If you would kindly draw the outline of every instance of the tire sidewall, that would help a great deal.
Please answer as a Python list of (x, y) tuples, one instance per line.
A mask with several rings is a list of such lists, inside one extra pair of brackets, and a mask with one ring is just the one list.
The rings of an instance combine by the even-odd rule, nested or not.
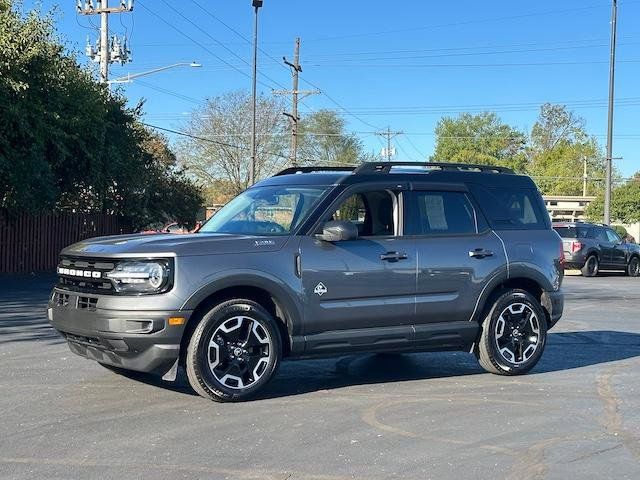
[[(193, 335), (187, 351), (187, 365), (190, 381), (197, 391), (201, 389), (211, 398), (215, 400), (230, 401), (243, 400), (254, 395), (272, 378), (280, 364), (282, 351), (280, 334), (274, 320), (266, 310), (256, 303), (243, 300), (233, 300), (217, 306), (204, 315)], [(236, 316), (246, 316), (258, 322), (264, 329), (268, 337), (273, 350), (264, 373), (259, 380), (248, 387), (241, 389), (231, 388), (223, 384), (214, 376), (209, 367), (208, 358), (208, 347), (212, 335), (221, 324)]]
[[(592, 254), (593, 255), (589, 255), (582, 270), (583, 276), (590, 277), (595, 277), (598, 275), (599, 271), (599, 260), (597, 256)], [(588, 266), (591, 261), (595, 262), (593, 272), (589, 272)]]
[[(629, 263), (627, 271), (628, 275), (632, 277), (638, 277), (640, 272), (639, 273), (637, 265), (640, 263), (640, 258), (633, 256), (635, 257), (632, 257)], [(636, 266), (634, 269), (634, 261)]]
[[(489, 320), (484, 327), (489, 329), (485, 338), (489, 352), (491, 353), (492, 361), (499, 370), (509, 375), (516, 375), (528, 372), (537, 364), (543, 353), (546, 345), (547, 335), (547, 322), (545, 313), (538, 301), (531, 295), (524, 291), (506, 292), (497, 299), (491, 311)], [(514, 364), (505, 359), (500, 352), (495, 334), (496, 324), (501, 314), (509, 305), (515, 303), (523, 303), (533, 310), (537, 317), (540, 331), (539, 336), (539, 344), (534, 354), (525, 362), (521, 364)]]

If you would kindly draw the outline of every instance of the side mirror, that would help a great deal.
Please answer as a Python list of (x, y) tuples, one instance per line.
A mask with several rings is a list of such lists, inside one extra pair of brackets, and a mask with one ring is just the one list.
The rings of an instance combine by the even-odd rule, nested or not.
[(358, 239), (358, 229), (353, 223), (346, 221), (329, 221), (324, 224), (322, 233), (315, 236), (318, 239), (329, 242), (335, 242), (353, 240)]

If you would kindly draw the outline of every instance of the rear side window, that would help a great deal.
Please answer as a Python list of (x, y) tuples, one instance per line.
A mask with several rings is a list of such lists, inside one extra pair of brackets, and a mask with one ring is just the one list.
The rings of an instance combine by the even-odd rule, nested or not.
[(489, 188), (478, 185), (472, 185), (471, 190), (494, 228), (499, 229), (547, 229), (549, 225), (548, 215), (542, 204), (538, 191), (531, 188)]
[(412, 220), (408, 226), (406, 233), (410, 235), (442, 235), (473, 234), (477, 232), (476, 215), (472, 205), (466, 195), (461, 192), (415, 191), (409, 205)]
[(574, 238), (579, 239), (584, 238), (588, 238), (589, 230), (587, 227), (579, 226), (557, 226), (553, 229), (563, 238)]

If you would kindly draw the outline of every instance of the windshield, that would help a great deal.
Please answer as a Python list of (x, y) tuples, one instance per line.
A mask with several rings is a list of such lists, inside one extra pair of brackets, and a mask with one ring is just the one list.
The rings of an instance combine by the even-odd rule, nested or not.
[(242, 193), (227, 204), (202, 226), (199, 232), (208, 233), (225, 233), (255, 235), (287, 235), (302, 223), (328, 188), (324, 186), (298, 187), (272, 186), (251, 188)]

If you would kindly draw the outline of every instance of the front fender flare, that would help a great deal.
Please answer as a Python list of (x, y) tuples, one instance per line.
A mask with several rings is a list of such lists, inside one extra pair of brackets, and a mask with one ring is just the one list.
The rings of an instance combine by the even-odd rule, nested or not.
[(301, 329), (300, 321), (302, 317), (302, 310), (300, 295), (278, 277), (262, 271), (247, 269), (236, 269), (232, 270), (226, 270), (206, 278), (202, 285), (183, 303), (180, 310), (193, 310), (208, 297), (224, 289), (234, 287), (253, 287), (261, 289), (269, 293), (284, 312), (288, 331), (290, 335), (295, 336), (300, 335)]

